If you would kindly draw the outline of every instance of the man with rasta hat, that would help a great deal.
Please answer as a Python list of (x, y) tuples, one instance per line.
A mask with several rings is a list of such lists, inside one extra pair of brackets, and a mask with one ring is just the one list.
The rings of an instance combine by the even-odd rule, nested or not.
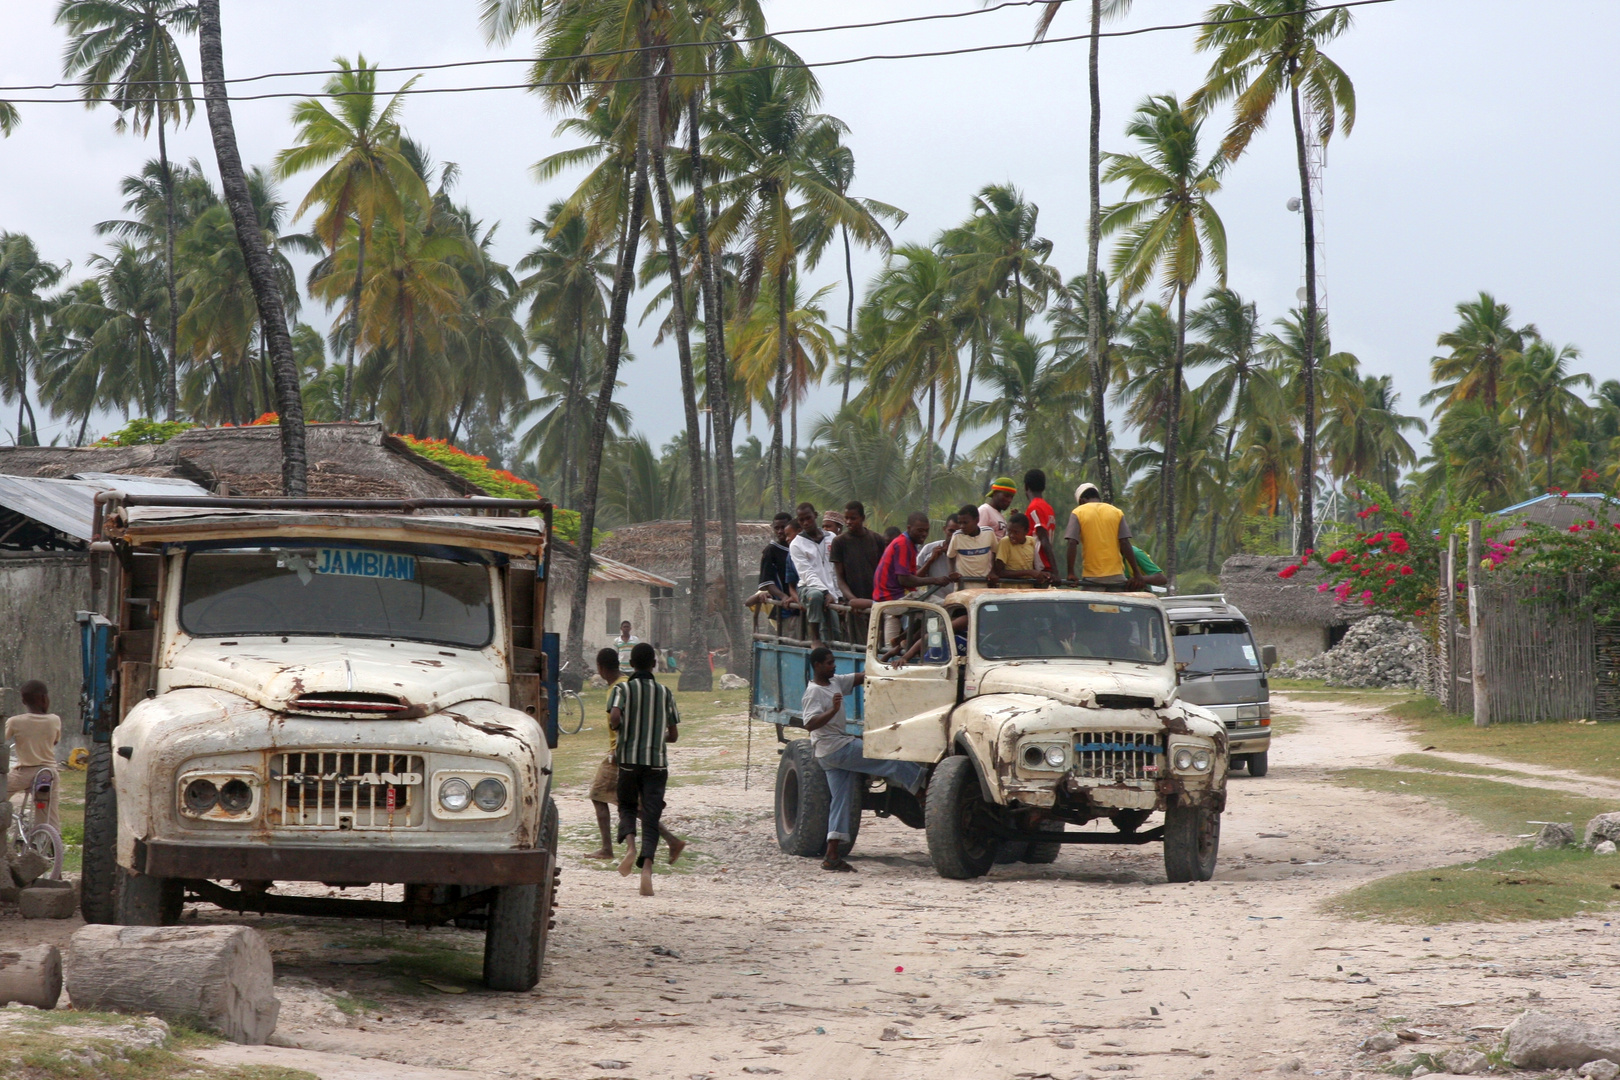
[(984, 504), (979, 507), (979, 527), (991, 533), (994, 542), (1006, 537), (1008, 533), (1008, 526), (1005, 513), (1012, 503), (1017, 491), (1010, 477), (998, 477), (992, 483)]

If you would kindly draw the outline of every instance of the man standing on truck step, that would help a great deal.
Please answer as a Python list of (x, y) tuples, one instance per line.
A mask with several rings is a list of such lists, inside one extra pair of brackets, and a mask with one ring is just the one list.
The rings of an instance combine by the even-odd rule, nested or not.
[(813, 649), (810, 655), (813, 676), (801, 700), (801, 712), (815, 758), (825, 774), (831, 796), (828, 824), (828, 844), (822, 869), (837, 872), (853, 872), (855, 868), (842, 857), (839, 845), (849, 843), (852, 815), (860, 813), (860, 775), (880, 776), (905, 788), (921, 801), (926, 773), (920, 763), (866, 759), (860, 729), (847, 723), (843, 699), (864, 682), (864, 672), (835, 674), (836, 660), (831, 650), (823, 646)]
[(818, 525), (815, 507), (809, 501), (798, 505), (796, 514), (799, 532), (790, 545), (790, 554), (798, 576), (798, 590), (810, 641), (816, 645), (841, 637), (837, 613), (827, 606), (842, 599), (829, 558), (827, 537)]
[[(1097, 485), (1087, 482), (1079, 485), (1075, 491), (1076, 507), (1071, 511), (1065, 535), (1067, 544), (1066, 575), (1069, 583), (1110, 591), (1141, 590), (1145, 584), (1131, 544), (1131, 530), (1121, 510), (1103, 501)], [(1075, 563), (1077, 548), (1083, 551), (1081, 576), (1076, 580)]]
[(631, 648), (631, 678), (614, 685), (609, 698), (609, 727), (618, 732), (618, 775), (617, 798), (621, 815), (627, 821), (639, 818), (641, 828), (640, 851), (631, 843), (618, 869), (626, 877), (639, 865), (641, 896), (653, 896), (652, 871), (659, 837), (668, 776), (666, 744), (677, 742), (679, 717), (673, 692), (655, 679), (656, 649), (643, 641)]
[(978, 520), (980, 528), (987, 530), (995, 541), (1005, 538), (1008, 530), (1005, 514), (1016, 494), (1016, 490), (1010, 477), (998, 477), (993, 481), (985, 503), (978, 508)]
[[(60, 741), (62, 726), (60, 718), (50, 711), (50, 698), (46, 684), (39, 680), (27, 680), (18, 689), (27, 712), (9, 717), (4, 723), (4, 739), (15, 745), (15, 756), (6, 777), (6, 792), (8, 800), (17, 793), (29, 791), (38, 773), (43, 769), (57, 769), (56, 748)], [(59, 783), (52, 785), (47, 820), (48, 825), (60, 830), (59, 807)]]

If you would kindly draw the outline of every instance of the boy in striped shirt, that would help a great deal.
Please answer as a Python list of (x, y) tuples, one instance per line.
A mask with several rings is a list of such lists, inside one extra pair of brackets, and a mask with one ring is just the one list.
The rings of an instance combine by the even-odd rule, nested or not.
[(652, 645), (642, 641), (631, 648), (630, 661), (633, 670), (630, 678), (613, 686), (609, 700), (609, 727), (618, 733), (618, 804), (623, 821), (640, 820), (640, 855), (632, 843), (619, 866), (620, 875), (628, 876), (634, 867), (640, 866), (640, 895), (653, 896), (652, 874), (668, 777), (666, 744), (677, 742), (679, 717), (673, 692), (655, 679), (656, 652)]

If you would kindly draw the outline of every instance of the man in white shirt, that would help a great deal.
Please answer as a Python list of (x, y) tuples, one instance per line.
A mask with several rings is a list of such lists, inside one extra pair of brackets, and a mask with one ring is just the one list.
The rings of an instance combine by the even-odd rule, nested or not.
[(634, 645), (639, 643), (640, 639), (633, 635), (631, 622), (625, 619), (620, 626), (620, 636), (612, 643), (620, 658), (620, 670), (629, 670), (629, 656)]
[(821, 645), (826, 639), (836, 639), (841, 635), (837, 614), (826, 605), (841, 600), (825, 537), (817, 522), (816, 509), (806, 501), (798, 506), (796, 512), (799, 534), (790, 544), (789, 552), (798, 576), (798, 591), (808, 630), (809, 638), (813, 645)]
[(1006, 538), (1008, 531), (1008, 527), (1005, 515), (1017, 492), (1010, 478), (1000, 477), (994, 480), (987, 495), (987, 501), (978, 508), (980, 527), (990, 532), (995, 541)]

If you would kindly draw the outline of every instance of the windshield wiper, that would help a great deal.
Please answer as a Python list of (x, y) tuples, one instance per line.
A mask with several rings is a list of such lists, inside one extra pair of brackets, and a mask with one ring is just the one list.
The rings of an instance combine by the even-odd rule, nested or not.
[(1209, 677), (1221, 674), (1255, 674), (1259, 672), (1259, 668), (1241, 667), (1222, 667), (1218, 668), (1193, 670), (1183, 670), (1180, 675), (1184, 680), (1193, 677)]

